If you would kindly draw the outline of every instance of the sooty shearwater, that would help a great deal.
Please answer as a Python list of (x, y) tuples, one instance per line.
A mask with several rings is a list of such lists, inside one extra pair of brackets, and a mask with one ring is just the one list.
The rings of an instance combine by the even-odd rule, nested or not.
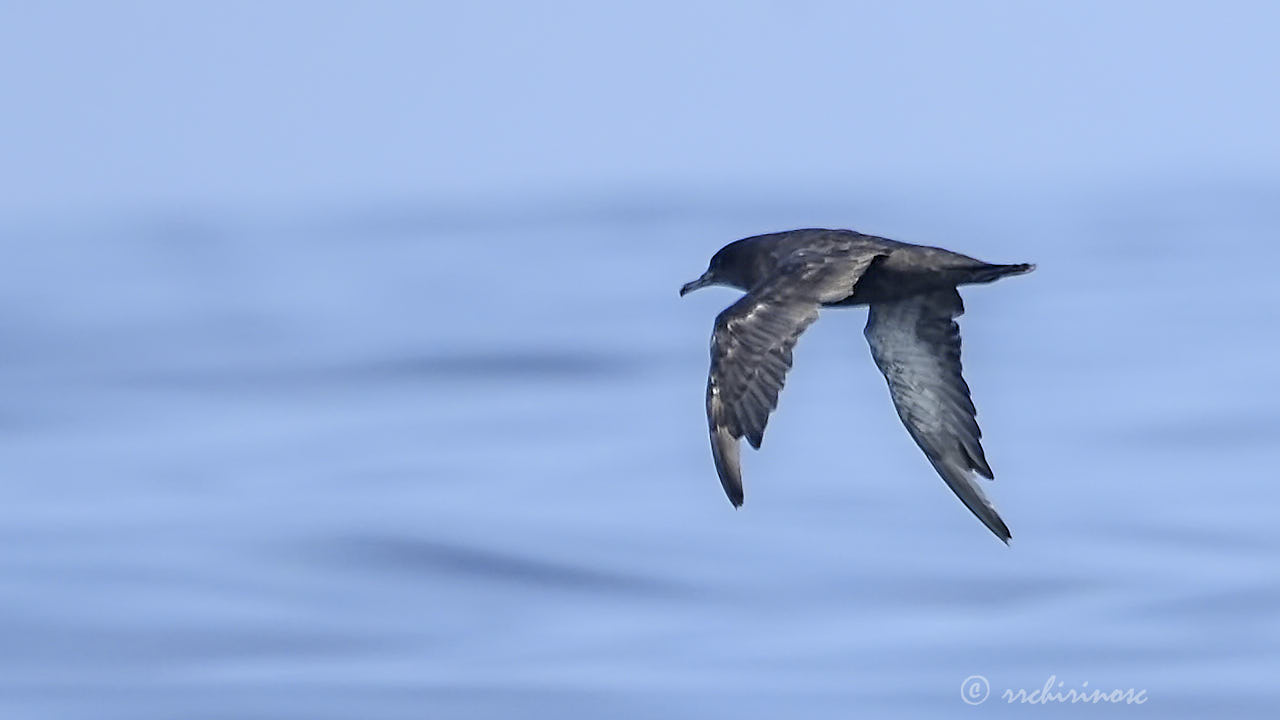
[(709, 285), (727, 285), (747, 292), (717, 316), (712, 336), (706, 401), (713, 460), (725, 492), (735, 508), (744, 502), (738, 441), (744, 437), (758, 450), (769, 416), (776, 407), (797, 339), (818, 317), (820, 308), (870, 305), (865, 334), (875, 363), (887, 379), (891, 397), (905, 428), (952, 491), (998, 538), (1007, 543), (1012, 535), (975, 480), (974, 473), (993, 480), (993, 473), (985, 458), (968, 385), (961, 375), (959, 327), (954, 319), (964, 312), (958, 285), (984, 283), (1035, 269), (1031, 264), (990, 264), (945, 249), (909, 244), (847, 230), (804, 229), (745, 238), (727, 245), (714, 254), (705, 273), (680, 289), (680, 296)]

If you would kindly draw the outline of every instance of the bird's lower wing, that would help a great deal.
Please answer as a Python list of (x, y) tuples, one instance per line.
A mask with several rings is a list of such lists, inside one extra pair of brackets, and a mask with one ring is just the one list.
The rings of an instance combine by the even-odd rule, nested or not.
[(776, 408), (785, 377), (792, 364), (792, 350), (802, 332), (817, 319), (820, 304), (832, 298), (847, 296), (875, 256), (820, 255), (800, 252), (781, 264), (778, 271), (721, 313), (716, 320), (711, 343), (711, 363), (707, 388), (706, 405), (713, 457), (720, 480), (730, 501), (737, 507), (744, 502), (738, 440), (745, 437), (752, 446), (759, 449), (770, 413)]
[(963, 303), (956, 289), (951, 288), (896, 301), (871, 304), (865, 333), (875, 362), (887, 380), (892, 400), (906, 429), (953, 492), (1000, 540), (1008, 542), (1012, 534), (984, 494), (973, 474), (993, 478), (980, 443), (981, 434), (967, 384), (961, 374), (959, 327), (954, 319), (964, 313)]

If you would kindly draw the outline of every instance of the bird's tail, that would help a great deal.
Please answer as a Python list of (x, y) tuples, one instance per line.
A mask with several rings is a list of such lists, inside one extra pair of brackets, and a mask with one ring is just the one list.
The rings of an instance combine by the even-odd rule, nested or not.
[(964, 269), (965, 277), (960, 284), (970, 284), (989, 283), (1006, 276), (1024, 274), (1035, 270), (1036, 266), (1028, 263), (1016, 264), (996, 264), (981, 263)]

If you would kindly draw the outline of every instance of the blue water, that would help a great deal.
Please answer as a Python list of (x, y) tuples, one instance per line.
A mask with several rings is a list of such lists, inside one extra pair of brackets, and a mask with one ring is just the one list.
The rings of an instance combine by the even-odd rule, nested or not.
[[(976, 713), (1010, 713), (1001, 690), (1041, 688), (1052, 675), (1068, 687), (1145, 689), (1146, 704), (1093, 709), (1051, 703), (1033, 711), (1062, 717), (1109, 711), (1124, 717), (1270, 716), (1280, 698), (1280, 531), (1275, 471), (1280, 437), (1277, 330), (1280, 193), (1274, 186), (1204, 184), (1057, 195), (1009, 192), (946, 200), (891, 189), (834, 199), (682, 197), (622, 193), (453, 207), (425, 203), (12, 220), (7, 225), (0, 289), (0, 426), (4, 506), (0, 535), (0, 715), (7, 718), (751, 718), (904, 715), (945, 718), (967, 710), (959, 686), (970, 675), (987, 677), (993, 694)], [(725, 288), (676, 297), (721, 244), (747, 234), (807, 225), (849, 226), (1003, 262), (1038, 262), (1037, 273), (965, 290), (964, 358), (997, 481), (988, 490), (1015, 534), (1010, 548), (996, 541), (948, 492), (900, 426), (861, 336), (865, 310), (830, 311), (806, 335), (762, 451), (744, 453), (747, 505), (735, 512), (723, 497), (708, 454), (702, 398), (712, 317), (735, 296)]]

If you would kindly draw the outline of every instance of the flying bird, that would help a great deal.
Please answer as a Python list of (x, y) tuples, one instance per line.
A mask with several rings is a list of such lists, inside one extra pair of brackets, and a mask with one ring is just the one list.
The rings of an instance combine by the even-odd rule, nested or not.
[(887, 380), (891, 398), (903, 425), (944, 481), (970, 511), (1006, 544), (1012, 535), (973, 476), (994, 477), (982, 449), (975, 408), (961, 371), (959, 327), (954, 320), (965, 311), (957, 287), (1033, 271), (1033, 264), (990, 264), (945, 249), (909, 244), (847, 230), (803, 229), (749, 237), (726, 245), (713, 256), (704, 274), (680, 288), (680, 296), (710, 285), (728, 285), (747, 293), (717, 316), (712, 334), (706, 404), (713, 460), (723, 488), (735, 508), (744, 502), (738, 441), (743, 438), (759, 450), (768, 418), (776, 407), (797, 339), (825, 307), (870, 306), (865, 334), (875, 363)]

